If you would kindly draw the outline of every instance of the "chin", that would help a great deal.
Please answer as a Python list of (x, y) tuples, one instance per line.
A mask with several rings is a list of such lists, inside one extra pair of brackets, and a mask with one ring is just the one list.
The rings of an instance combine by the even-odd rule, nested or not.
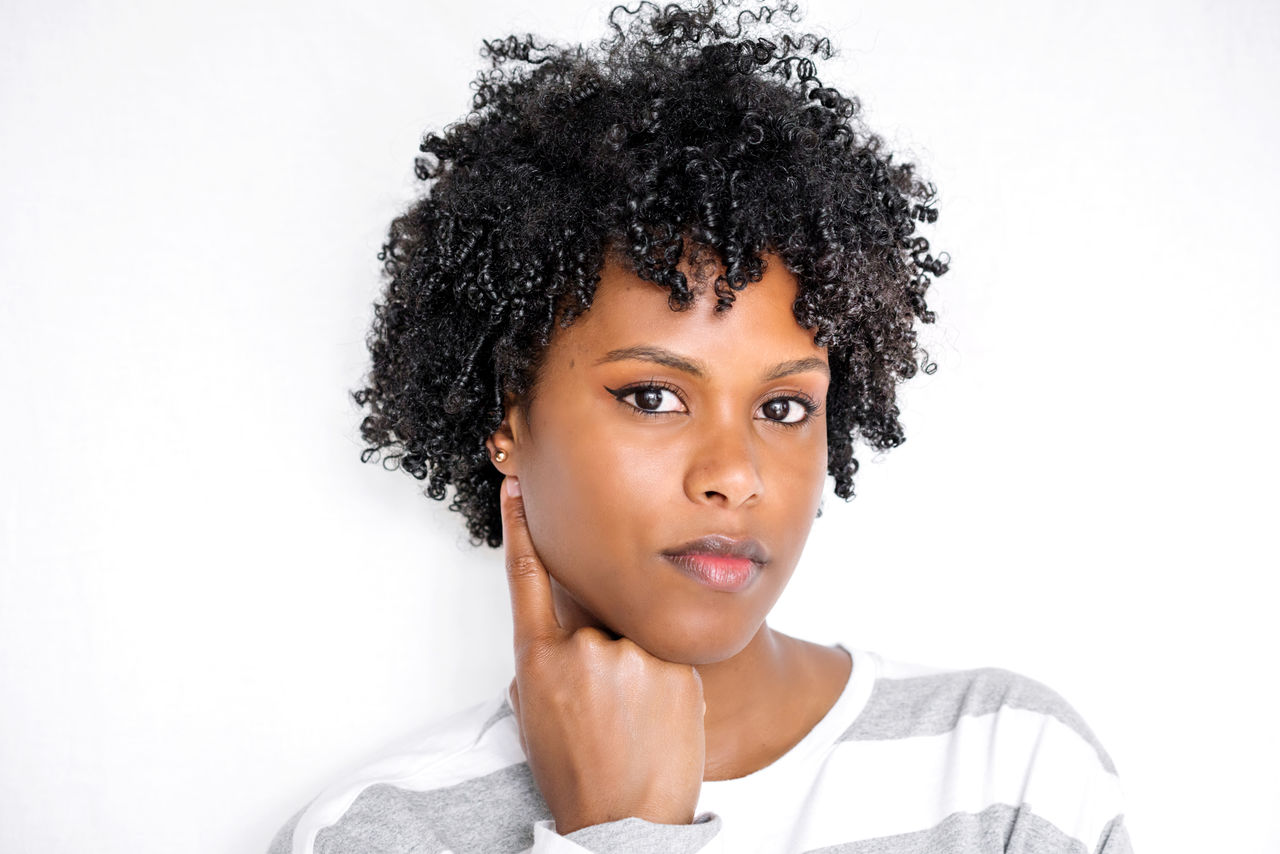
[(625, 637), (655, 657), (674, 663), (702, 666), (727, 661), (742, 652), (761, 629), (779, 590), (757, 588), (749, 593), (689, 595), (688, 589), (683, 587), (647, 599), (615, 593), (596, 604), (576, 595), (558, 580), (555, 585), (564, 596), (563, 603), (567, 607), (562, 624), (592, 625), (618, 637)]
[(727, 619), (723, 611), (711, 619), (666, 619), (649, 622), (632, 632), (619, 632), (656, 657), (674, 663), (701, 666), (722, 662), (734, 657), (749, 644), (764, 623), (764, 618), (751, 622)]

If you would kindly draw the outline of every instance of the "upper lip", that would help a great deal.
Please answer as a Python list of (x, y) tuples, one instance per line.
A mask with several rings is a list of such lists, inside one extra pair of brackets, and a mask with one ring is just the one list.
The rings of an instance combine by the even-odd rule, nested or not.
[(763, 546), (756, 540), (749, 538), (734, 538), (720, 533), (699, 537), (662, 553), (667, 556), (710, 555), (748, 559), (758, 564), (765, 564), (768, 560), (768, 556)]

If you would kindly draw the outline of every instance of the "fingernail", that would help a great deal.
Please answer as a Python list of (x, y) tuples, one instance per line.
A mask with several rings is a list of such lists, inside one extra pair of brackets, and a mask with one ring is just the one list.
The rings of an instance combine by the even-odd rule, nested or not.
[(509, 496), (516, 497), (521, 495), (521, 489), (519, 483), (518, 478), (514, 476), (508, 476), (507, 479), (506, 486)]

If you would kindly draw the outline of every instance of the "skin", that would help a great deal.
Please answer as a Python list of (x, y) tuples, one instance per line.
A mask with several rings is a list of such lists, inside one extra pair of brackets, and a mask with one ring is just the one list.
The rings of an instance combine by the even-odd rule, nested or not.
[[(779, 258), (767, 255), (765, 276), (739, 293), (731, 310), (718, 312), (709, 286), (717, 270), (683, 268), (701, 294), (688, 311), (672, 312), (664, 290), (611, 261), (605, 264), (592, 308), (551, 339), (531, 400), (508, 403), (506, 419), (488, 445), (507, 454), (496, 466), (507, 476), (501, 500), (515, 631), (516, 669), (511, 695), (531, 771), (562, 832), (631, 815), (667, 824), (691, 822), (701, 781), (742, 777), (771, 763), (801, 739), (831, 707), (849, 677), (848, 654), (786, 636), (768, 627), (765, 618), (791, 577), (818, 509), (826, 475), (826, 425), (822, 407), (829, 379), (826, 351), (793, 318), (798, 283)], [(746, 585), (729, 591), (707, 583), (664, 554), (707, 534), (754, 539), (763, 553)]]

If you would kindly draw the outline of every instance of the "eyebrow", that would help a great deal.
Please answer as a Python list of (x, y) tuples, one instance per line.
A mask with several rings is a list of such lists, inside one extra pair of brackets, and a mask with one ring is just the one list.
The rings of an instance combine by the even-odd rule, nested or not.
[(813, 371), (819, 372), (830, 378), (830, 369), (827, 363), (815, 357), (799, 359), (783, 362), (771, 369), (764, 377), (764, 381), (768, 382), (795, 374)]
[[(683, 372), (700, 379), (705, 378), (707, 371), (703, 363), (680, 355), (663, 348), (644, 346), (637, 346), (612, 350), (596, 361), (597, 365), (613, 362), (632, 360), (646, 361), (658, 364)], [(814, 371), (830, 376), (829, 366), (822, 360), (815, 357), (809, 357), (779, 363), (767, 371), (763, 377), (764, 382), (772, 381), (795, 374)]]

